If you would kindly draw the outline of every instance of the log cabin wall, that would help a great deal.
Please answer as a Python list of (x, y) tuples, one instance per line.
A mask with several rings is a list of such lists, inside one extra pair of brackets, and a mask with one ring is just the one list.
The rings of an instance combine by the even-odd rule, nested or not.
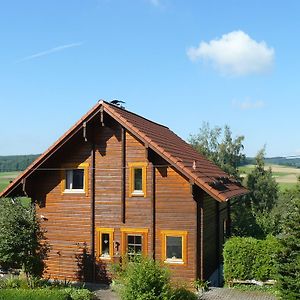
[(203, 225), (204, 239), (203, 241), (204, 245), (203, 256), (204, 254), (204, 277), (206, 280), (217, 270), (219, 266), (222, 262), (222, 256), (223, 244), (225, 240), (224, 231), (224, 225), (226, 225), (227, 217), (227, 203), (220, 203), (215, 200), (207, 194), (204, 194), (204, 199), (203, 203), (204, 215)]
[[(106, 126), (94, 126), (95, 146), (95, 250), (99, 241), (97, 237), (97, 229), (105, 228), (112, 229), (114, 242), (113, 255), (122, 254), (122, 228), (147, 229), (147, 241), (146, 252), (149, 256), (153, 256), (152, 233), (153, 226), (152, 197), (152, 162), (148, 160), (147, 150), (144, 144), (127, 131), (126, 134), (126, 158), (125, 223), (122, 221), (122, 127), (116, 123)], [(74, 280), (91, 280), (93, 276), (90, 263), (91, 255), (91, 214), (90, 199), (91, 177), (88, 184), (89, 190), (88, 195), (62, 194), (60, 171), (51, 171), (39, 179), (39, 198), (45, 193), (45, 202), (38, 210), (38, 214), (48, 217), (46, 221), (42, 221), (51, 248), (47, 262), (47, 271), (45, 275), (52, 278)], [(197, 206), (193, 198), (189, 181), (171, 167), (155, 168), (156, 204), (155, 259), (162, 260), (162, 230), (178, 230), (187, 232), (187, 259), (184, 265), (169, 264), (173, 280), (193, 282), (196, 278)], [(60, 165), (86, 163), (91, 164), (91, 143), (77, 138), (67, 150), (61, 154)], [(147, 163), (146, 176), (146, 196), (129, 197), (129, 163)], [(96, 258), (96, 280), (105, 280), (109, 275), (107, 262)]]
[(44, 276), (54, 279), (80, 280), (89, 279), (89, 273), (87, 269), (82, 267), (87, 263), (83, 261), (87, 260), (90, 249), (90, 199), (88, 194), (67, 194), (62, 193), (62, 169), (67, 164), (90, 163), (90, 145), (82, 140), (82, 138), (76, 137), (67, 153), (60, 153), (62, 159), (58, 158), (58, 162), (47, 170), (42, 170), (35, 176), (34, 180), (36, 188), (34, 199), (37, 200), (37, 216), (40, 217), (42, 227), (45, 232), (46, 241), (50, 249), (46, 263), (46, 271)]
[(195, 201), (192, 196), (190, 183), (171, 167), (159, 168), (156, 171), (156, 249), (155, 258), (158, 260), (162, 260), (162, 254), (163, 250), (162, 245), (162, 236), (161, 231), (164, 230), (187, 231), (187, 260), (184, 265), (176, 264), (167, 264), (171, 271), (173, 281), (186, 281), (190, 283), (196, 279), (196, 250), (197, 240), (196, 236), (197, 232), (197, 206)]

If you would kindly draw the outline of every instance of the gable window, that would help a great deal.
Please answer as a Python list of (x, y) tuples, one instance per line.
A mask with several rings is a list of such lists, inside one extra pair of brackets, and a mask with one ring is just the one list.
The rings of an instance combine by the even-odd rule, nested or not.
[(129, 181), (130, 188), (129, 189), (129, 197), (138, 196), (146, 197), (146, 171), (147, 163), (129, 163), (130, 176)]
[(97, 234), (97, 258), (102, 259), (110, 260), (112, 258), (113, 254), (113, 237), (114, 229), (110, 228), (96, 228)]
[(187, 232), (185, 231), (166, 230), (161, 232), (162, 234), (162, 259), (163, 259), (165, 263), (176, 264), (186, 264)]
[(122, 236), (122, 255), (126, 254), (131, 258), (137, 255), (146, 254), (147, 254), (147, 247), (148, 229), (125, 228), (124, 228), (121, 228)]
[(84, 190), (84, 170), (82, 169), (74, 169), (70, 170), (66, 170), (66, 185), (65, 189), (68, 190)]
[(67, 165), (63, 166), (62, 177), (62, 181), (61, 185), (62, 189), (62, 193), (86, 193), (87, 195), (88, 187), (88, 164), (84, 163), (83, 164), (77, 165)]

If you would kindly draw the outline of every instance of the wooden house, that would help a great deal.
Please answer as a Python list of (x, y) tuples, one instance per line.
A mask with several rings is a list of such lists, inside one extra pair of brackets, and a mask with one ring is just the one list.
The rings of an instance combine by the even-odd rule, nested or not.
[(163, 262), (170, 268), (173, 280), (192, 282), (198, 278), (213, 280), (217, 278), (221, 259), (222, 245), (230, 227), (230, 199), (246, 193), (248, 191), (211, 162), (197, 152), (168, 128), (110, 103), (101, 100), (55, 143), (36, 160), (1, 193), (0, 197), (28, 196), (36, 203), (37, 213), (45, 232), (50, 251), (46, 260), (46, 277), (57, 279), (96, 281), (108, 279), (107, 265), (126, 254), (130, 256), (144, 254)]

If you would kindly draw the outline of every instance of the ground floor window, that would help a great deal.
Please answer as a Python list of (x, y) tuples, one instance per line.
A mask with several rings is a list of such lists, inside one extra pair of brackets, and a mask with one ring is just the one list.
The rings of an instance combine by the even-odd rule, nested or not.
[(114, 229), (110, 228), (96, 228), (97, 234), (97, 258), (100, 259), (105, 259), (109, 260), (112, 258), (113, 254), (113, 243)]
[(162, 258), (165, 263), (176, 264), (185, 264), (187, 261), (187, 231), (166, 230), (162, 231), (161, 230), (162, 236)]
[(121, 245), (122, 249), (122, 253), (123, 255), (127, 254), (131, 258), (137, 255), (146, 254), (147, 254), (148, 234), (148, 229), (138, 228), (121, 228), (122, 238)]

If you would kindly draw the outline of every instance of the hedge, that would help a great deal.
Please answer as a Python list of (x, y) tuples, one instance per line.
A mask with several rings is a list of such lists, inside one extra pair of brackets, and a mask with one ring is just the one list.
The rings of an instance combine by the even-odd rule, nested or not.
[(250, 237), (234, 237), (228, 240), (225, 244), (223, 252), (224, 258), (224, 280), (228, 283), (235, 279), (238, 280), (251, 280), (253, 279), (263, 281), (277, 278), (277, 270), (276, 255), (280, 249), (280, 245), (277, 239), (273, 236), (269, 236), (264, 240), (260, 240)]
[(0, 300), (5, 300), (9, 299), (18, 300), (72, 300), (87, 300), (94, 299), (93, 294), (89, 290), (85, 289), (68, 288), (60, 289), (52, 289), (48, 288), (38, 289), (19, 289), (15, 288), (11, 289), (0, 289)]
[(10, 299), (19, 300), (41, 300), (39, 299), (48, 300), (70, 300), (69, 293), (63, 290), (59, 290), (39, 289), (35, 290), (17, 289), (0, 289), (0, 300)]

